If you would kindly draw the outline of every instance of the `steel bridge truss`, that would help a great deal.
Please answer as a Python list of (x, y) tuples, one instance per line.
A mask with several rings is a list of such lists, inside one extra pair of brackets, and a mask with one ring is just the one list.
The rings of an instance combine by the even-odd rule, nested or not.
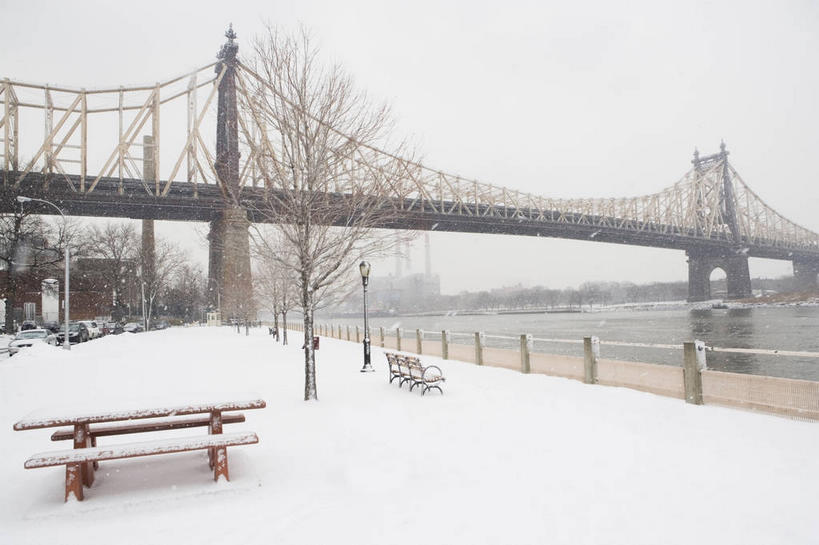
[[(198, 198), (200, 185), (217, 186), (226, 199), (239, 198), (246, 187), (274, 196), (285, 165), (279, 145), (281, 135), (265, 121), (260, 99), (262, 94), (277, 94), (272, 86), (249, 67), (239, 62), (235, 71), (241, 156), (238, 196), (219, 179), (212, 149), (203, 136), (203, 126), (213, 122), (214, 99), (227, 68), (222, 63), (212, 63), (187, 74), (155, 85), (90, 90), (48, 86), (5, 80), (0, 84), (3, 181), (3, 189), (17, 189), (34, 172), (44, 185), (62, 183), (79, 196), (93, 194), (101, 180), (119, 179), (119, 194), (128, 180), (139, 180), (147, 195), (162, 199), (178, 184), (189, 184), (191, 198)], [(705, 158), (695, 155), (694, 166), (675, 184), (655, 194), (631, 198), (555, 199), (471, 180), (428, 167), (419, 162), (369, 146), (350, 146), (350, 155), (337, 158), (331, 184), (322, 190), (337, 195), (371, 193), (394, 208), (395, 216), (418, 214), (473, 219), (480, 222), (517, 221), (637, 234), (647, 241), (653, 236), (723, 244), (786, 257), (790, 251), (819, 258), (819, 234), (798, 225), (779, 214), (750, 189), (730, 163), (723, 145), (721, 152)], [(35, 116), (23, 119), (23, 111), (41, 112), (43, 132), (37, 136)], [(93, 127), (100, 127), (99, 134), (89, 139)], [(170, 155), (170, 164), (160, 155), (163, 150)], [(21, 162), (24, 150), (31, 158)], [(89, 164), (94, 165), (94, 174), (89, 174)], [(200, 102), (199, 91), (207, 94)]]

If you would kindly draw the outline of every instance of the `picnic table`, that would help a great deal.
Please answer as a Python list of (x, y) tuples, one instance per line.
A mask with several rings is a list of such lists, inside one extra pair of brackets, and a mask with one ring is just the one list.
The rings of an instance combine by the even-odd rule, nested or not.
[[(73, 449), (40, 453), (29, 458), (24, 465), (26, 469), (66, 465), (66, 502), (72, 496), (78, 500), (83, 500), (83, 485), (90, 487), (94, 481), (94, 473), (99, 461), (207, 449), (210, 467), (214, 470), (214, 481), (222, 477), (229, 481), (226, 447), (258, 443), (258, 437), (252, 432), (222, 434), (223, 423), (244, 422), (244, 415), (231, 414), (222, 416), (224, 412), (264, 408), (267, 404), (261, 398), (242, 401), (227, 401), (121, 409), (71, 413), (34, 414), (15, 423), (13, 429), (17, 431), (67, 427), (52, 434), (52, 441), (73, 439)], [(207, 426), (209, 435), (139, 442), (100, 447), (96, 443), (96, 437), (160, 431), (193, 427)]]

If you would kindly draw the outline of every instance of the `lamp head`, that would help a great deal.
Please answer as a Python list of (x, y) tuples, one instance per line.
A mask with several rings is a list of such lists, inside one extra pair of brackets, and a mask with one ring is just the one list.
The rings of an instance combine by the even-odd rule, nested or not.
[(363, 279), (364, 278), (365, 279), (369, 277), (370, 272), (370, 268), (371, 268), (369, 263), (365, 261), (362, 261), (359, 265), (360, 272)]
[(18, 202), (22, 203), (29, 202), (32, 200), (31, 198), (20, 195), (18, 195), (16, 199)]

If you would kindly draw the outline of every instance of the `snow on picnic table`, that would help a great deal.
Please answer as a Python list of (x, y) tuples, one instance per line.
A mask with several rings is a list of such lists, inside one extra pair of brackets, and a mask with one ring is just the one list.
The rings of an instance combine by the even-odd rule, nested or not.
[[(319, 403), (304, 403), (301, 341), (294, 332), (289, 347), (278, 346), (265, 328), (252, 330), (250, 338), (229, 328), (176, 328), (158, 332), (112, 336), (73, 347), (70, 353), (44, 345), (0, 361), (0, 483), (0, 543), (165, 543), (178, 542), (262, 544), (315, 543), (568, 544), (800, 544), (819, 543), (819, 425), (710, 406), (692, 406), (677, 400), (624, 389), (586, 385), (573, 381), (424, 357), (422, 361), (439, 365), (447, 378), (444, 395), (411, 393), (390, 383), (381, 349), (373, 347), (374, 374), (361, 374), (361, 345), (325, 338), (317, 354)], [(48, 407), (105, 409), (178, 400), (225, 398), (246, 399), (250, 390), (267, 402), (267, 409), (245, 411), (247, 422), (225, 426), (225, 432), (254, 431), (260, 443), (228, 449), (231, 482), (214, 484), (204, 451), (103, 462), (82, 503), (63, 504), (64, 467), (24, 470), (23, 463), (32, 454), (66, 447), (49, 440), (52, 429), (13, 432), (13, 423), (35, 411), (50, 413)], [(140, 435), (148, 440), (203, 433), (195, 429)], [(104, 437), (99, 446), (133, 441), (122, 437)]]

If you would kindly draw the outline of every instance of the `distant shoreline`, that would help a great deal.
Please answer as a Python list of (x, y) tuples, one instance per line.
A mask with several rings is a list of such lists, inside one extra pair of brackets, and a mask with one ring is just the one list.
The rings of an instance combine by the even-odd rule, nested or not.
[[(387, 317), (431, 317), (464, 316), (521, 315), (546, 314), (569, 314), (632, 311), (704, 310), (722, 310), (743, 309), (763, 307), (800, 306), (819, 306), (819, 294), (812, 292), (808, 293), (800, 293), (778, 294), (750, 299), (734, 300), (715, 299), (699, 302), (675, 301), (629, 303), (601, 306), (539, 308), (525, 309), (469, 310), (440, 310), (421, 312), (404, 312), (398, 313), (372, 312), (368, 315), (372, 318)], [(329, 314), (328, 319), (362, 318), (364, 313), (346, 313), (344, 314)]]

